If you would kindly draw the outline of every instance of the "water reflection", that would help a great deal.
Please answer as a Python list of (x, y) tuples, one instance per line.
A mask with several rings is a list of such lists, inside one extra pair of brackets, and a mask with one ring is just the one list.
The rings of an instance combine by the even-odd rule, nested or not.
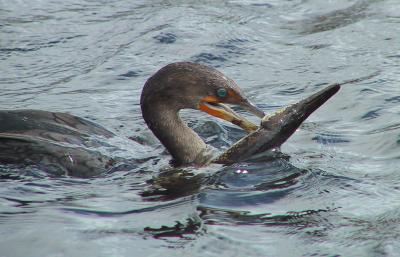
[[(0, 3), (1, 66), (0, 87), (0, 109), (37, 109), (67, 112), (96, 122), (136, 142), (112, 142), (125, 149), (113, 155), (133, 161), (117, 163), (118, 168), (90, 179), (50, 176), (41, 167), (0, 165), (0, 255), (5, 256), (152, 256), (397, 256), (400, 251), (398, 242), (399, 162), (399, 38), (400, 32), (398, 2), (390, 0), (286, 1), (191, 1), (183, 3), (167, 1), (118, 1), (110, 3), (80, 0), (59, 2), (40, 1)], [(204, 170), (180, 170), (171, 180), (163, 173), (170, 159), (159, 143), (147, 136), (138, 103), (141, 88), (148, 76), (162, 66), (178, 60), (194, 60), (215, 66), (237, 81), (247, 94), (268, 113), (306, 96), (327, 84), (367, 76), (362, 80), (345, 86), (336, 98), (308, 120), (281, 149), (282, 155), (271, 157), (263, 156), (239, 166), (211, 167)], [(218, 121), (208, 126), (205, 116), (189, 114), (184, 116), (191, 126), (204, 129), (203, 138), (221, 150), (244, 135), (239, 131)], [(103, 153), (114, 152), (114, 148), (106, 147)]]
[(314, 15), (308, 18), (299, 21), (293, 22), (293, 26), (299, 26), (302, 34), (310, 34), (333, 30), (339, 28), (355, 23), (369, 16), (373, 15), (373, 12), (368, 9), (375, 3), (381, 0), (359, 0), (347, 7), (342, 9), (337, 10), (322, 14)]

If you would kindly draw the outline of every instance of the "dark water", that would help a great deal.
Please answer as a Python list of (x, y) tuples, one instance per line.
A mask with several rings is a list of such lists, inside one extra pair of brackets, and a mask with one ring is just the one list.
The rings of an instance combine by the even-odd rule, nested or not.
[[(2, 166), (0, 184), (0, 256), (310, 256), (400, 256), (400, 3), (396, 0), (347, 0), (325, 1), (314, 0), (184, 1), (0, 1), (0, 109), (15, 109), (28, 108), (69, 112), (96, 122), (121, 135), (110, 142), (120, 150), (102, 149), (110, 155), (136, 159), (135, 165), (123, 165), (116, 171), (90, 179), (50, 176), (42, 170), (32, 167)], [(250, 98), (268, 113), (307, 96), (329, 83), (368, 77), (356, 83), (344, 86), (336, 96), (309, 118), (301, 128), (281, 149), (282, 153), (261, 162), (249, 162), (227, 167), (217, 165), (185, 171), (195, 174), (167, 195), (145, 193), (149, 188), (148, 180), (158, 175), (167, 166), (169, 158), (158, 141), (152, 139), (141, 117), (139, 103), (141, 89), (147, 77), (166, 64), (182, 60), (189, 60), (214, 66), (238, 82)], [(209, 142), (223, 148), (244, 134), (227, 124), (210, 118), (204, 114), (190, 111), (182, 115)], [(124, 139), (133, 135), (137, 142)]]

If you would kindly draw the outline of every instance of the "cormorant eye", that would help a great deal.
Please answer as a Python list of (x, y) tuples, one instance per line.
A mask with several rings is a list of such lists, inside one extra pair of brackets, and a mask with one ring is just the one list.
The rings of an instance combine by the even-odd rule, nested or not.
[(223, 98), (225, 98), (227, 95), (227, 90), (224, 88), (219, 88), (217, 91), (217, 96)]

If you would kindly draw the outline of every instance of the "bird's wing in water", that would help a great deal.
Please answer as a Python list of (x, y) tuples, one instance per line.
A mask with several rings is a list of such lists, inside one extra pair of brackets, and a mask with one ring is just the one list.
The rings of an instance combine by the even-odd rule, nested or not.
[(85, 139), (90, 136), (100, 136), (108, 138), (113, 136), (113, 133), (98, 125), (85, 119), (65, 113), (51, 112), (36, 110), (0, 110), (0, 133), (31, 136), (51, 140), (58, 142), (63, 142), (80, 145), (85, 145)]
[(25, 135), (21, 135), (0, 133), (0, 163), (5, 164), (30, 165), (38, 166), (43, 170), (47, 171), (51, 174), (58, 175), (65, 175), (79, 177), (92, 177), (104, 173), (113, 163), (113, 159), (103, 155), (95, 151), (80, 147), (73, 147), (37, 137), (33, 137)]
[(286, 141), (291, 136), (307, 117), (322, 105), (340, 89), (340, 84), (333, 84), (301, 101), (275, 113), (274, 115), (264, 117), (258, 130), (249, 134), (237, 142), (221, 155), (213, 161), (214, 163), (229, 164), (247, 159), (256, 154), (278, 147)]

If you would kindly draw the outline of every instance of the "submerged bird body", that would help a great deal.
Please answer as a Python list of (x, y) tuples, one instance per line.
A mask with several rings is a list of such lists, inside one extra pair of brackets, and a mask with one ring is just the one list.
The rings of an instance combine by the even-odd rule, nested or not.
[(98, 146), (94, 141), (90, 140), (91, 137), (111, 138), (115, 134), (90, 121), (66, 113), (50, 112), (38, 110), (0, 110), (0, 164), (32, 165), (37, 166), (41, 169), (55, 175), (68, 175), (80, 177), (90, 177), (96, 175), (109, 168), (113, 162), (112, 158), (105, 156), (98, 152), (88, 149)]
[[(311, 113), (338, 91), (339, 85), (332, 86), (311, 97), (276, 114), (270, 119), (266, 119), (263, 112), (248, 100), (234, 81), (211, 67), (187, 62), (168, 64), (150, 77), (144, 85), (140, 101), (143, 117), (149, 128), (171, 154), (174, 165), (204, 165), (212, 162), (229, 164), (244, 159), (252, 155), (278, 146), (286, 140)], [(69, 114), (32, 110), (5, 110), (0, 112), (0, 164), (17, 164), (40, 165), (46, 169), (51, 169), (55, 168), (63, 174), (81, 177), (88, 177), (100, 174), (111, 167), (114, 160), (93, 150), (93, 146), (88, 139), (93, 136), (108, 138), (115, 135), (97, 124)], [(196, 109), (225, 120), (241, 127), (250, 134), (218, 157), (192, 129), (180, 118), (179, 113), (183, 109)], [(232, 104), (237, 105), (263, 119), (260, 128), (236, 113), (224, 104)]]

